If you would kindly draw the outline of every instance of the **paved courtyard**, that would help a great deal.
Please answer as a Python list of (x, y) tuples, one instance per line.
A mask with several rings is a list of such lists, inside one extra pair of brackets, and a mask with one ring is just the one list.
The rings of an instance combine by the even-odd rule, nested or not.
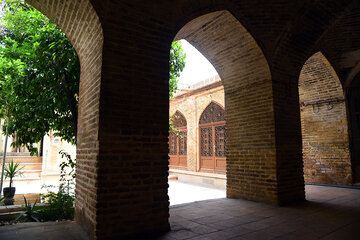
[(188, 203), (192, 202), (205, 200), (212, 199), (226, 198), (226, 189), (220, 189), (205, 187), (197, 185), (185, 183), (178, 181), (169, 181), (169, 188), (168, 193), (170, 201), (170, 206), (180, 204)]
[[(306, 188), (307, 202), (282, 207), (278, 207), (266, 204), (243, 200), (223, 198), (170, 206), (170, 222), (172, 230), (161, 237), (149, 237), (145, 239), (173, 240), (188, 239), (194, 240), (217, 239), (224, 240), (228, 239), (249, 240), (275, 239), (306, 240), (318, 239), (331, 240), (345, 240), (360, 239), (360, 189), (355, 189), (308, 185)], [(6, 240), (25, 239), (29, 240), (38, 239), (68, 240), (77, 239), (81, 240), (86, 238), (85, 236), (74, 222), (62, 222), (58, 223), (29, 223), (0, 227), (0, 240)]]

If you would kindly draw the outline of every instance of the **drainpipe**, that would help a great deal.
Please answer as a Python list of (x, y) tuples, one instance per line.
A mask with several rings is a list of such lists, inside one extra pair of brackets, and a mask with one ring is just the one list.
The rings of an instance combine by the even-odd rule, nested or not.
[(9, 121), (9, 117), (8, 115), (6, 130), (5, 143), (3, 155), (2, 171), (1, 175), (0, 192), (0, 198), (2, 194), (3, 184), (4, 173), (5, 167), (5, 162), (7, 149), (8, 135), (7, 133), (8, 129)]

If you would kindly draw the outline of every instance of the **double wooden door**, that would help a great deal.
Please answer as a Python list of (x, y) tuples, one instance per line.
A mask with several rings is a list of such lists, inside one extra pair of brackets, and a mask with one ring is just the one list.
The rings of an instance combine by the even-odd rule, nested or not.
[(215, 122), (217, 123), (205, 124), (199, 126), (200, 132), (200, 165), (200, 171), (210, 172), (225, 173), (226, 171), (226, 152), (225, 148), (226, 143), (225, 139), (226, 135), (225, 128), (225, 122)]

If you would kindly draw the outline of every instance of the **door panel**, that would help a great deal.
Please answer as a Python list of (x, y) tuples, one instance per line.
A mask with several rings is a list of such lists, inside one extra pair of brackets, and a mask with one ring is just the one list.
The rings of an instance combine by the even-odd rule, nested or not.
[(215, 169), (218, 170), (225, 171), (226, 169), (226, 158), (216, 158), (216, 164)]
[(200, 128), (200, 134), (201, 134), (200, 138), (201, 140), (200, 145), (201, 149), (201, 153), (200, 153), (202, 157), (208, 157), (213, 156), (212, 135), (212, 127), (206, 127), (204, 128)]
[(213, 124), (205, 126), (200, 127), (200, 163), (199, 163), (201, 171), (206, 171), (215, 172), (222, 171), (222, 172), (226, 170), (226, 150), (225, 148), (226, 144), (225, 140), (226, 138), (225, 125), (224, 124), (214, 123)]
[(187, 132), (183, 131), (178, 134), (172, 133), (169, 134), (169, 164), (170, 166), (174, 166), (187, 167)]

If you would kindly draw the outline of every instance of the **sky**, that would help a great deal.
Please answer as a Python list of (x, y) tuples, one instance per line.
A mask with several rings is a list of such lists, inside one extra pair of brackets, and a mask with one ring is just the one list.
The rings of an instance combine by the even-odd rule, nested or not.
[(185, 40), (180, 40), (183, 48), (186, 54), (186, 64), (184, 69), (179, 78), (178, 87), (181, 89), (186, 88), (189, 86), (213, 76), (217, 75), (216, 71), (209, 61), (195, 48), (189, 43)]

